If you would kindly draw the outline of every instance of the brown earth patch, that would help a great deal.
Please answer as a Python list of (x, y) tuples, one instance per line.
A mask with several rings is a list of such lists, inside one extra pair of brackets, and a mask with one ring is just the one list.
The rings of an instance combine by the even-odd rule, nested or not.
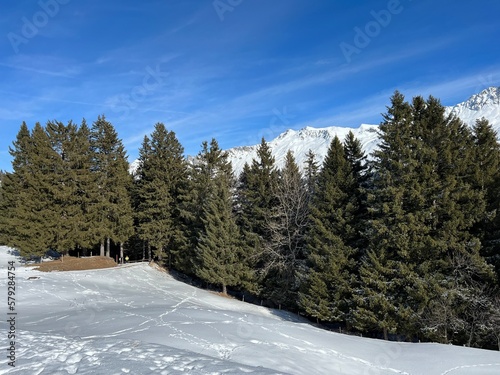
[(50, 261), (39, 264), (31, 265), (33, 267), (38, 270), (43, 272), (60, 271), (86, 270), (95, 269), (109, 268), (118, 266), (112, 258), (99, 256), (79, 258), (76, 257), (66, 256), (58, 260)]

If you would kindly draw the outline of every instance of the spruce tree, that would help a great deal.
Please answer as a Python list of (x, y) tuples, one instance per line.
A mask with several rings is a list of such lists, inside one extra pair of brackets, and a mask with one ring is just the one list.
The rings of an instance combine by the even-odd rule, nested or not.
[(267, 216), (276, 203), (275, 197), (269, 193), (274, 190), (278, 177), (278, 173), (275, 167), (275, 160), (271, 153), (271, 149), (263, 138), (257, 152), (257, 158), (252, 160), (252, 164), (245, 174), (246, 183), (242, 188), (240, 194), (244, 195), (246, 206), (242, 208), (249, 223), (248, 232), (257, 236), (257, 247), (262, 246), (264, 242), (269, 239), (269, 233), (266, 224), (266, 220)]
[(70, 200), (74, 206), (78, 207), (77, 215), (73, 219), (73, 225), (75, 237), (74, 239), (77, 249), (84, 255), (88, 255), (89, 251), (98, 243), (98, 238), (94, 237), (96, 230), (97, 221), (94, 215), (95, 213), (93, 209), (97, 201), (98, 193), (98, 188), (96, 176), (92, 171), (92, 165), (93, 155), (91, 145), (91, 131), (84, 119), (77, 131), (72, 134), (67, 146), (67, 151), (70, 156), (68, 161), (73, 181), (73, 193)]
[(183, 149), (172, 131), (167, 131), (163, 123), (157, 123), (150, 139), (146, 136), (140, 152), (140, 165), (135, 178), (135, 190), (139, 231), (141, 239), (146, 241), (156, 249), (156, 254), (160, 259), (167, 253), (169, 266), (177, 261), (171, 257), (178, 255), (178, 248), (182, 246), (184, 242), (183, 223), (180, 216), (180, 210), (182, 189), (185, 185), (187, 180), (187, 172), (186, 165), (183, 155)]
[(12, 158), (12, 165), (13, 171), (6, 173), (2, 180), (0, 200), (0, 238), (2, 243), (12, 247), (17, 247), (20, 251), (15, 214), (15, 208), (23, 204), (20, 200), (22, 191), (27, 188), (27, 181), (30, 163), (29, 158), (31, 139), (30, 132), (25, 122), (23, 122), (17, 135), (12, 147), (9, 147), (9, 151)]
[(233, 211), (233, 200), (231, 191), (232, 185), (232, 174), (227, 171), (215, 171), (211, 183), (210, 193), (204, 206), (202, 220), (204, 228), (201, 233), (196, 252), (198, 258), (196, 272), (199, 277), (210, 283), (220, 285), (223, 295), (227, 295), (227, 287), (241, 285), (245, 277), (244, 272), (245, 266), (241, 239), (240, 234)]
[(231, 166), (227, 159), (227, 155), (220, 149), (216, 140), (212, 139), (210, 143), (204, 141), (198, 154), (193, 163), (189, 165), (188, 174), (189, 178), (181, 191), (180, 197), (181, 201), (179, 215), (184, 225), (184, 235), (186, 239), (186, 243), (183, 251), (179, 259), (179, 266), (182, 271), (189, 274), (194, 274), (198, 266), (199, 259), (195, 251), (198, 247), (201, 234), (205, 231), (205, 224), (203, 220), (208, 199), (212, 192), (212, 179), (219, 173), (229, 173)]
[(251, 166), (245, 168), (240, 180), (237, 195), (238, 195), (239, 209), (240, 214), (238, 219), (243, 233), (246, 250), (249, 255), (250, 266), (255, 272), (256, 279), (254, 285), (250, 288), (256, 292), (263, 287), (262, 282), (262, 278), (257, 277), (263, 275), (264, 269), (264, 257), (265, 249), (271, 240), (271, 234), (267, 223), (272, 210), (277, 204), (276, 198), (272, 193), (275, 189), (278, 179), (278, 172), (275, 166), (275, 161), (270, 148), (263, 137), (261, 143), (257, 151), (257, 158), (253, 159)]
[(131, 189), (132, 178), (128, 171), (128, 165), (126, 153), (122, 143), (112, 124), (107, 121), (104, 116), (100, 116), (93, 124), (91, 131), (91, 144), (93, 153), (92, 170), (96, 177), (98, 189), (97, 201), (93, 209), (98, 224), (95, 235), (100, 241), (100, 256), (110, 256), (110, 241), (112, 240), (118, 243), (123, 243), (133, 235), (133, 222), (131, 200), (129, 193)]
[[(455, 271), (453, 259), (457, 257), (467, 257), (475, 269), (480, 269), (483, 278), (488, 273), (484, 262), (479, 255), (480, 241), (472, 233), (473, 226), (484, 216), (485, 208), (484, 194), (473, 186), (471, 179), (474, 170), (473, 143), (470, 131), (461, 121), (451, 116), (445, 116), (444, 108), (437, 99), (431, 97), (426, 101), (420, 97), (414, 98), (411, 105), (404, 101), (404, 97), (396, 92), (391, 100), (392, 104), (380, 127), (382, 143), (375, 153), (375, 168), (370, 195), (370, 216), (369, 224), (370, 251), (360, 270), (362, 281), (360, 291), (356, 296), (357, 308), (356, 315), (358, 327), (364, 329), (379, 329), (384, 331), (384, 336), (391, 332), (412, 335), (427, 332), (426, 322), (420, 319), (425, 311), (440, 314), (436, 301), (447, 297), (458, 286), (452, 276)], [(385, 308), (374, 305), (381, 295), (386, 299)], [(391, 275), (398, 275), (397, 280)], [(379, 270), (377, 274), (369, 274)]]
[(52, 208), (56, 215), (56, 220), (51, 225), (55, 234), (53, 247), (63, 253), (78, 248), (91, 246), (91, 240), (89, 233), (92, 218), (85, 215), (84, 210), (89, 201), (85, 198), (95, 188), (91, 177), (90, 164), (91, 156), (88, 129), (84, 123), (81, 131), (71, 121), (66, 125), (57, 121), (49, 121), (45, 127), (54, 153), (51, 159), (51, 175), (52, 183), (50, 195)]
[(212, 139), (211, 143), (203, 142), (202, 149), (198, 155), (191, 179), (191, 192), (189, 205), (191, 236), (195, 250), (189, 263), (197, 276), (210, 283), (221, 285), (224, 294), (226, 294), (228, 286), (242, 285), (247, 278), (239, 231), (234, 213), (233, 198), (234, 180), (231, 165), (228, 159), (227, 153), (220, 149), (216, 140)]
[(378, 150), (374, 154), (374, 173), (368, 193), (369, 205), (369, 226), (366, 233), (369, 240), (369, 250), (362, 262), (360, 269), (360, 286), (354, 297), (355, 306), (354, 313), (354, 322), (357, 329), (364, 330), (383, 330), (384, 338), (388, 339), (388, 334), (399, 332), (406, 324), (405, 319), (408, 315), (404, 293), (404, 288), (400, 288), (396, 275), (406, 272), (405, 278), (412, 270), (405, 267), (409, 261), (411, 249), (422, 245), (415, 237), (420, 230), (425, 234), (425, 230), (414, 225), (413, 214), (407, 212), (419, 199), (417, 184), (414, 171), (418, 163), (413, 153), (417, 148), (412, 132), (412, 108), (401, 93), (396, 92), (391, 99), (391, 104), (380, 126), (380, 134), (381, 142)]
[[(12, 235), (9, 245), (19, 250), (23, 256), (35, 255), (40, 256), (53, 246), (57, 235), (53, 227), (58, 220), (57, 214), (53, 209), (52, 205), (53, 199), (52, 195), (54, 191), (53, 187), (52, 162), (54, 155), (48, 135), (40, 124), (37, 122), (31, 133), (27, 147), (23, 151), (19, 149), (13, 152), (14, 158), (13, 166), (20, 166), (19, 170), (14, 169), (15, 178), (20, 184), (15, 186), (20, 189), (16, 192), (10, 223), (14, 229), (10, 234)], [(23, 126), (18, 137), (19, 145), (22, 149), (26, 144), (27, 139), (24, 132), (26, 128)]]
[[(350, 301), (355, 280), (353, 276), (355, 249), (346, 244), (346, 238), (350, 237), (353, 229), (352, 224), (352, 196), (355, 183), (351, 166), (346, 157), (344, 147), (336, 135), (330, 146), (317, 180), (317, 186), (311, 202), (310, 213), (310, 227), (307, 237), (307, 249), (309, 272), (309, 278), (304, 282), (300, 296), (300, 304), (307, 314), (323, 321), (333, 321), (347, 323), (349, 319), (350, 309)], [(326, 295), (329, 300), (321, 301)]]
[(482, 243), (481, 254), (487, 261), (495, 267), (497, 280), (500, 281), (500, 253), (497, 245), (500, 239), (500, 145), (497, 140), (497, 134), (486, 119), (477, 120), (473, 130), (473, 137), (475, 149), (474, 155), (475, 165), (473, 179), (473, 185), (477, 189), (483, 192), (486, 200), (486, 210), (483, 219), (476, 224), (473, 233), (480, 238)]

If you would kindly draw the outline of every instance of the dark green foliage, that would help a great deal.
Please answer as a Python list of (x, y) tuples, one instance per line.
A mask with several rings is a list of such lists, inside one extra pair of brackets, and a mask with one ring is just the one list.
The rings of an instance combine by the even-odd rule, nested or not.
[(474, 158), (475, 162), (474, 167), (473, 183), (476, 188), (484, 193), (486, 200), (486, 209), (484, 217), (475, 227), (473, 232), (481, 239), (483, 245), (481, 252), (488, 262), (494, 266), (496, 271), (497, 283), (500, 279), (500, 189), (500, 146), (497, 140), (497, 135), (487, 120), (482, 119), (477, 121), (473, 129), (474, 151)]
[[(474, 225), (484, 216), (485, 210), (484, 192), (474, 187), (472, 176), (475, 161), (472, 133), (459, 119), (444, 116), (444, 109), (437, 99), (431, 97), (426, 101), (419, 97), (414, 98), (412, 104), (405, 102), (403, 96), (396, 92), (380, 129), (382, 142), (379, 150), (375, 154), (375, 172), (370, 193), (369, 253), (360, 270), (362, 284), (357, 296), (356, 325), (366, 330), (370, 327), (388, 332), (412, 335), (429, 332), (425, 324), (419, 321), (424, 311), (431, 311), (437, 316), (443, 313), (438, 309), (431, 307), (441, 298), (449, 299), (453, 291), (462, 288), (461, 284), (451, 277), (456, 270), (453, 259), (457, 257), (466, 257), (472, 267), (481, 271), (481, 277), (489, 277), (487, 266), (479, 254), (480, 242), (471, 232)], [(385, 302), (380, 303), (382, 295)]]
[(277, 205), (276, 196), (272, 193), (276, 188), (278, 180), (278, 172), (275, 166), (275, 161), (270, 148), (263, 137), (257, 152), (257, 158), (252, 160), (252, 166), (246, 165), (240, 178), (237, 194), (238, 208), (238, 220), (243, 234), (245, 245), (245, 250), (249, 255), (250, 266), (255, 272), (256, 278), (252, 287), (255, 292), (262, 291), (262, 275), (265, 274), (265, 254), (271, 240), (271, 233), (268, 223), (271, 212)]
[(183, 242), (183, 233), (179, 210), (181, 202), (181, 191), (187, 180), (187, 169), (183, 154), (183, 149), (176, 137), (174, 132), (168, 131), (162, 123), (157, 123), (150, 139), (146, 136), (140, 150), (139, 165), (135, 178), (134, 198), (139, 237), (154, 248), (156, 256), (161, 259), (167, 254), (169, 266), (176, 263), (179, 248)]
[[(352, 222), (355, 206), (351, 200), (356, 183), (351, 165), (347, 158), (343, 147), (339, 139), (335, 137), (331, 144), (321, 170), (317, 178), (317, 183), (310, 207), (310, 227), (307, 239), (308, 262), (310, 270), (310, 278), (304, 282), (300, 296), (300, 302), (307, 314), (323, 321), (340, 321), (344, 322), (348, 321), (350, 295), (354, 280), (353, 275), (355, 249), (346, 244), (346, 239), (351, 236), (353, 229)], [(324, 296), (328, 296), (328, 300), (319, 303)], [(328, 306), (328, 309), (322, 308), (322, 305)]]
[(182, 271), (188, 274), (194, 275), (195, 271), (199, 265), (198, 263), (199, 259), (195, 251), (198, 247), (200, 237), (205, 230), (204, 218), (206, 206), (213, 191), (212, 181), (218, 175), (231, 173), (231, 165), (227, 160), (227, 155), (220, 149), (216, 140), (212, 139), (209, 145), (206, 141), (202, 143), (202, 149), (198, 154), (194, 162), (188, 170), (188, 179), (184, 187), (180, 189), (180, 195), (181, 203), (179, 209), (179, 216), (183, 224), (185, 242), (185, 247), (179, 259), (179, 266)]
[[(98, 224), (95, 235), (100, 241), (100, 256), (110, 256), (109, 240), (119, 243), (124, 242), (133, 235), (133, 219), (130, 194), (132, 178), (128, 171), (127, 157), (122, 142), (119, 138), (112, 124), (107, 121), (104, 116), (100, 116), (93, 124), (91, 131), (91, 145), (93, 153), (92, 170), (96, 177), (98, 189), (97, 201), (94, 210), (95, 219)], [(104, 243), (108, 244), (104, 253)]]
[(91, 170), (92, 155), (90, 145), (90, 131), (84, 120), (80, 128), (71, 122), (66, 125), (59, 122), (47, 122), (46, 130), (51, 143), (51, 148), (55, 153), (51, 159), (51, 178), (52, 182), (50, 198), (53, 209), (57, 214), (57, 219), (50, 223), (54, 234), (53, 248), (61, 252), (65, 252), (74, 249), (87, 249), (95, 244), (93, 236), (95, 229), (94, 217), (92, 210), (97, 194), (97, 185)]
[(222, 294), (227, 294), (227, 287), (241, 285), (244, 279), (244, 259), (240, 234), (233, 212), (233, 202), (231, 194), (231, 177), (223, 173), (216, 176), (211, 189), (211, 193), (207, 198), (203, 213), (202, 221), (204, 225), (204, 230), (201, 234), (197, 249), (198, 265), (195, 273), (205, 281), (222, 286)]
[(246, 278), (246, 270), (239, 230), (233, 211), (233, 199), (232, 192), (234, 183), (231, 165), (227, 158), (227, 154), (220, 149), (216, 140), (212, 139), (210, 147), (204, 142), (192, 175), (193, 199), (191, 207), (198, 206), (192, 217), (194, 236), (196, 240), (195, 257), (192, 262), (196, 275), (208, 282), (220, 285), (224, 294), (227, 294), (227, 286), (234, 286), (243, 284)]
[(34, 255), (42, 255), (52, 245), (54, 238), (51, 226), (57, 218), (55, 211), (51, 209), (51, 195), (54, 191), (51, 182), (51, 160), (54, 154), (50, 146), (50, 141), (43, 127), (38, 122), (30, 135), (26, 123), (23, 123), (17, 137), (14, 147), (11, 151), (13, 158), (13, 164), (14, 172), (6, 176), (5, 183), (2, 187), (2, 212), (6, 214), (2, 216), (2, 231), (7, 245), (17, 248), (23, 256)]
[(275, 167), (275, 160), (271, 153), (271, 150), (263, 138), (257, 152), (257, 159), (253, 159), (251, 166), (244, 169), (242, 177), (239, 194), (241, 197), (240, 201), (243, 206), (242, 211), (245, 221), (248, 226), (245, 230), (249, 233), (255, 234), (255, 247), (260, 248), (269, 238), (269, 231), (266, 223), (266, 219), (269, 212), (276, 204), (276, 199), (270, 192), (274, 191), (278, 178), (278, 173)]
[(29, 171), (29, 151), (31, 142), (30, 139), (30, 132), (25, 122), (23, 122), (17, 135), (16, 139), (13, 143), (13, 147), (8, 149), (13, 159), (12, 162), (13, 172), (5, 174), (2, 180), (0, 199), (0, 239), (2, 243), (19, 249), (20, 245), (17, 233), (17, 229), (15, 221), (15, 208), (23, 204), (19, 195), (27, 186), (27, 179)]
[[(30, 134), (26, 125), (22, 125), (11, 153), (13, 157), (13, 172), (7, 175), (2, 190), (2, 208), (5, 225), (2, 234), (6, 243), (19, 249), (23, 255), (41, 255), (51, 248), (63, 253), (74, 250), (84, 254), (102, 238), (100, 234), (104, 230), (115, 242), (125, 242), (131, 234), (131, 208), (129, 204), (128, 193), (130, 178), (123, 148), (113, 132), (108, 131), (113, 127), (107, 122), (108, 129), (101, 128), (101, 135), (107, 134), (108, 140), (115, 141), (116, 145), (107, 147), (98, 143), (103, 140), (94, 134), (94, 144), (91, 144), (91, 133), (85, 122), (78, 126), (70, 122), (66, 125), (56, 121), (51, 121), (44, 127), (37, 123)], [(109, 204), (104, 205), (104, 196)], [(103, 118), (99, 118), (99, 122), (105, 122)], [(103, 218), (108, 220), (105, 224)]]

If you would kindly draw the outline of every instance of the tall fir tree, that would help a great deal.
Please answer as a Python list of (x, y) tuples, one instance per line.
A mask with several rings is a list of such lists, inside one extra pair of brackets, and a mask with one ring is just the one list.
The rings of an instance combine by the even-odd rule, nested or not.
[(174, 132), (168, 131), (162, 123), (157, 123), (150, 139), (145, 137), (140, 153), (139, 168), (135, 177), (135, 190), (140, 238), (155, 248), (157, 257), (161, 259), (166, 255), (169, 267), (176, 263), (176, 259), (172, 259), (177, 253), (178, 248), (183, 245), (183, 228), (179, 213), (181, 191), (187, 180), (187, 172), (186, 165), (183, 155), (183, 149), (176, 137)]
[(100, 256), (110, 256), (110, 241), (123, 244), (133, 235), (133, 218), (130, 194), (132, 178), (128, 171), (128, 165), (126, 153), (122, 143), (112, 124), (106, 120), (104, 116), (98, 116), (91, 129), (91, 145), (93, 153), (92, 170), (97, 179), (98, 193), (97, 202), (94, 207), (97, 225), (95, 236), (100, 239)]
[(205, 224), (203, 220), (208, 199), (212, 192), (212, 181), (217, 173), (229, 173), (231, 165), (227, 160), (227, 155), (220, 149), (216, 140), (212, 139), (210, 143), (204, 141), (196, 158), (188, 170), (188, 174), (189, 178), (185, 186), (181, 189), (180, 194), (181, 202), (179, 212), (179, 216), (184, 225), (184, 233), (186, 240), (185, 248), (179, 258), (179, 269), (188, 274), (194, 275), (198, 266), (199, 259), (195, 251), (198, 247), (201, 234), (205, 231)]
[(470, 131), (461, 121), (451, 116), (445, 116), (444, 108), (437, 99), (430, 97), (427, 101), (417, 96), (410, 105), (398, 91), (391, 99), (392, 104), (380, 127), (382, 143), (375, 153), (375, 172), (372, 184), (369, 227), (370, 241), (370, 250), (361, 268), (362, 281), (360, 292), (356, 297), (357, 307), (356, 315), (358, 328), (383, 330), (386, 338), (390, 332), (417, 335), (426, 332), (425, 322), (419, 320), (425, 311), (440, 314), (435, 302), (449, 295), (455, 285), (453, 259), (458, 256), (467, 258), (475, 268), (487, 273), (484, 261), (479, 255), (480, 242), (470, 231), (484, 214), (485, 205), (483, 193), (473, 187), (471, 176), (474, 168), (472, 139)]
[(90, 169), (91, 165), (90, 135), (85, 120), (80, 128), (71, 122), (66, 125), (57, 121), (49, 121), (46, 126), (46, 130), (51, 143), (53, 153), (51, 172), (52, 176), (51, 197), (51, 203), (57, 219), (52, 225), (55, 233), (54, 248), (62, 252), (76, 249), (80, 251), (95, 245), (91, 236), (93, 225), (93, 217), (89, 214), (92, 202), (96, 197), (97, 188)]
[(202, 219), (203, 227), (196, 251), (197, 258), (196, 267), (196, 274), (207, 282), (221, 286), (223, 295), (227, 295), (227, 287), (242, 285), (246, 277), (245, 262), (240, 233), (233, 210), (233, 197), (232, 190), (234, 183), (231, 168), (226, 164), (227, 154), (221, 154), (220, 167), (212, 170), (212, 177), (210, 183), (210, 190), (203, 208)]
[(486, 210), (483, 219), (475, 225), (474, 234), (481, 239), (482, 245), (481, 254), (489, 263), (495, 267), (497, 282), (500, 281), (500, 252), (498, 244), (500, 241), (500, 145), (497, 139), (497, 134), (487, 120), (483, 119), (477, 120), (473, 130), (473, 137), (475, 149), (474, 158), (475, 162), (475, 166), (473, 178), (473, 185), (478, 189), (484, 193), (486, 200)]
[(203, 142), (202, 147), (191, 169), (189, 183), (183, 197), (183, 203), (181, 207), (181, 216), (185, 221), (191, 248), (183, 252), (181, 265), (184, 271), (197, 276), (209, 283), (221, 286), (223, 293), (227, 293), (227, 287), (241, 284), (245, 281), (243, 256), (239, 231), (234, 213), (233, 200), (233, 194), (234, 182), (231, 164), (228, 160), (227, 153), (221, 150), (216, 140), (212, 139), (210, 143)]
[(407, 213), (408, 207), (419, 201), (418, 189), (414, 171), (418, 163), (412, 152), (416, 149), (415, 140), (411, 133), (413, 116), (411, 105), (406, 102), (402, 94), (396, 92), (391, 99), (391, 104), (380, 126), (380, 134), (381, 142), (378, 150), (374, 154), (374, 173), (368, 194), (370, 215), (368, 223), (367, 238), (369, 238), (369, 249), (360, 266), (360, 286), (354, 297), (355, 304), (354, 315), (355, 327), (363, 331), (377, 330), (382, 331), (386, 340), (390, 333), (398, 333), (405, 324), (403, 320), (408, 314), (405, 299), (401, 294), (405, 292), (396, 276), (405, 271), (404, 266), (409, 260), (411, 248), (421, 246), (421, 241), (417, 241), (415, 236), (421, 228), (415, 227), (412, 213)]
[(8, 244), (20, 250), (22, 256), (33, 255), (42, 255), (53, 246), (57, 234), (54, 230), (54, 225), (58, 220), (57, 215), (52, 206), (53, 199), (52, 195), (54, 191), (53, 187), (52, 162), (54, 158), (54, 153), (51, 147), (50, 140), (44, 128), (38, 122), (32, 130), (28, 141), (25, 133), (26, 129), (23, 125), (17, 138), (20, 148), (14, 151), (14, 179), (19, 183), (15, 186), (20, 189), (15, 194), (14, 202), (10, 223), (14, 229), (10, 233), (12, 241)]
[(9, 147), (9, 151), (12, 158), (12, 167), (13, 171), (5, 174), (2, 180), (0, 200), (0, 238), (2, 243), (14, 247), (20, 247), (17, 233), (14, 212), (16, 206), (23, 204), (20, 200), (20, 194), (27, 186), (27, 180), (29, 169), (29, 152), (31, 141), (31, 136), (27, 125), (23, 121), (12, 147)]
[(67, 146), (69, 168), (73, 179), (73, 193), (69, 200), (78, 208), (78, 214), (73, 219), (73, 225), (75, 238), (75, 242), (78, 252), (84, 255), (88, 255), (90, 250), (98, 243), (98, 238), (95, 238), (96, 228), (96, 222), (93, 208), (97, 201), (98, 193), (98, 188), (96, 176), (92, 171), (92, 165), (93, 155), (91, 145), (91, 131), (84, 119), (77, 131), (72, 133)]
[(277, 205), (276, 197), (272, 193), (276, 187), (278, 179), (278, 172), (275, 166), (275, 161), (270, 148), (263, 137), (261, 143), (257, 151), (257, 158), (253, 159), (251, 166), (246, 166), (240, 178), (237, 195), (238, 195), (239, 215), (238, 221), (243, 233), (246, 250), (249, 255), (250, 267), (253, 268), (256, 278), (254, 284), (251, 288), (256, 293), (263, 288), (262, 279), (257, 276), (262, 274), (264, 263), (265, 249), (271, 240), (271, 234), (267, 223), (271, 212)]
[[(346, 244), (346, 239), (352, 237), (353, 225), (353, 191), (356, 183), (350, 163), (340, 140), (335, 136), (332, 141), (317, 180), (317, 185), (311, 201), (310, 216), (310, 227), (307, 237), (307, 251), (309, 271), (309, 277), (304, 282), (300, 296), (300, 304), (307, 314), (320, 320), (348, 323), (351, 308), (349, 302), (354, 284), (355, 249)], [(326, 296), (327, 300), (323, 301)]]

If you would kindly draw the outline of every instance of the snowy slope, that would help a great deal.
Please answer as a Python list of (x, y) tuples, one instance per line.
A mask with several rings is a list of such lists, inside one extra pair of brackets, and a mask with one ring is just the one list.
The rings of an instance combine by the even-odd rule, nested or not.
[[(318, 329), (296, 316), (229, 299), (180, 283), (165, 273), (144, 264), (127, 265), (112, 269), (67, 272), (43, 273), (16, 264), (17, 331), (16, 346), (16, 368), (9, 368), (5, 354), (0, 357), (0, 374), (182, 374), (412, 374), (441, 375), (500, 374), (500, 352), (434, 344), (418, 344), (387, 342), (344, 335)], [(15, 258), (7, 247), (0, 247), (0, 262), (2, 274), (6, 275), (7, 261)], [(0, 347), (8, 347), (6, 331), (6, 304), (4, 301)], [(7, 277), (1, 277), (0, 284), (1, 289), (7, 291)]]

